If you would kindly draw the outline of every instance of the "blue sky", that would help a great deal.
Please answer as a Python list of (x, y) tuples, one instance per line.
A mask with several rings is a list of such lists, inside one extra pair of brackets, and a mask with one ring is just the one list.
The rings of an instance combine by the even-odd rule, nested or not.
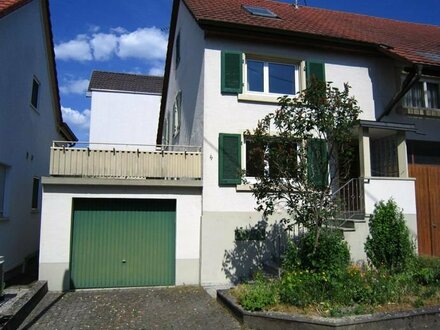
[[(88, 140), (88, 129), (90, 114), (90, 99), (85, 96), (91, 72), (97, 70), (157, 75), (162, 75), (166, 51), (169, 23), (171, 12), (172, 0), (50, 0), (52, 22), (62, 110), (64, 118), (81, 141)], [(421, 23), (440, 25), (440, 0), (298, 0), (298, 4), (363, 14)], [(295, 2), (286, 0), (282, 2)]]

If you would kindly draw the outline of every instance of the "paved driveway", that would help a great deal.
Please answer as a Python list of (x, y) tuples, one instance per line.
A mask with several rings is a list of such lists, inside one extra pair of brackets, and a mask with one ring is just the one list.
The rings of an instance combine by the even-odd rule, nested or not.
[(96, 290), (62, 293), (48, 293), (25, 321), (20, 329), (154, 329), (241, 329), (240, 325), (235, 319), (201, 288), (197, 287), (177, 287), (173, 288), (160, 288), (134, 289)]

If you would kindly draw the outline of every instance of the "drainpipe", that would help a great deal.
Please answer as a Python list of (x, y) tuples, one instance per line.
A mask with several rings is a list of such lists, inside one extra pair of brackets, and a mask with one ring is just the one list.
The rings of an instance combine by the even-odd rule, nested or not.
[(377, 121), (381, 121), (383, 117), (387, 116), (396, 105), (405, 95), (421, 77), (423, 68), (423, 66), (418, 64), (413, 68), (404, 81), (402, 85), (400, 90), (396, 93), (385, 108), (384, 112), (378, 117)]

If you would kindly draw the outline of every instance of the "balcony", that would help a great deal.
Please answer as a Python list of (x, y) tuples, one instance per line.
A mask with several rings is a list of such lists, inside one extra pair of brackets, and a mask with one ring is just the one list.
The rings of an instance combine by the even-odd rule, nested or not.
[(152, 179), (175, 180), (202, 180), (202, 155), (200, 147), (188, 146), (158, 146), (136, 145), (94, 143), (54, 141), (51, 148), (50, 169), (50, 176), (67, 177), (94, 178), (123, 179)]

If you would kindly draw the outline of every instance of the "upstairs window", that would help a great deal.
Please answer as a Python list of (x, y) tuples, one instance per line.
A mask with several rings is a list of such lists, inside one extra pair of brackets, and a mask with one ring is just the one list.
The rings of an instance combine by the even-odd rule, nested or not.
[(404, 107), (413, 108), (423, 108), (440, 109), (440, 82), (431, 81), (425, 80), (427, 81), (420, 81), (414, 84), (412, 88), (406, 93), (404, 100)]
[(246, 69), (247, 79), (246, 90), (249, 92), (255, 92), (269, 94), (292, 95), (296, 94), (298, 90), (297, 88), (298, 84), (298, 66), (294, 64), (280, 63), (265, 61), (251, 59), (247, 59), (246, 64)]
[(31, 104), (35, 109), (39, 109), (38, 108), (39, 92), (40, 84), (36, 78), (34, 78), (33, 80), (32, 89), (31, 100)]
[[(302, 87), (308, 85), (311, 78), (314, 77), (319, 80), (325, 81), (325, 63), (318, 61), (306, 61), (284, 58), (270, 57), (262, 55), (252, 54), (244, 54), (240, 52), (222, 51), (221, 56), (221, 93), (226, 94), (237, 94), (239, 100), (249, 100), (255, 102), (263, 102), (278, 103), (278, 98), (284, 95), (292, 96), (298, 93)], [(306, 67), (305, 81), (300, 81), (300, 67)]]

